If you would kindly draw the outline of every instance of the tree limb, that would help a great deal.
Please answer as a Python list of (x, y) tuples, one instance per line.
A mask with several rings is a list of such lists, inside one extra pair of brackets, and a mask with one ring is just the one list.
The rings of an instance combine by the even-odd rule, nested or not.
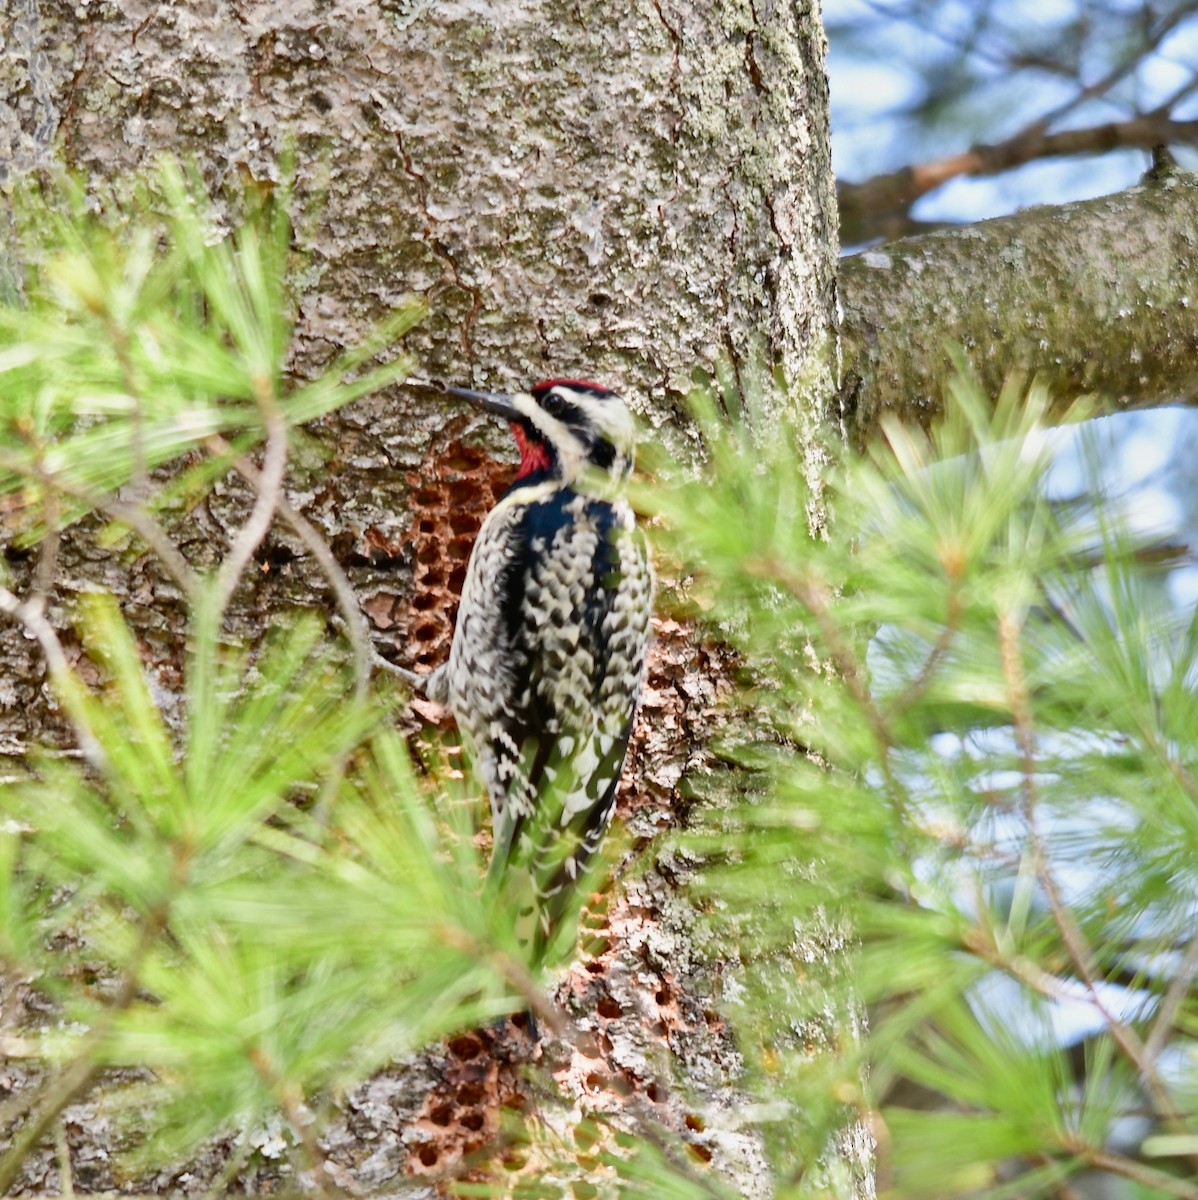
[(943, 387), (952, 370), (948, 346), (961, 345), (985, 389), (995, 392), (1011, 371), (1023, 370), (1043, 376), (1062, 408), (1082, 394), (1097, 394), (1112, 409), (1195, 402), (1198, 390), (1198, 178), (1167, 167), (1151, 171), (1140, 185), (1112, 196), (1056, 207), (1041, 207), (967, 227), (899, 241), (842, 260), (839, 284), (843, 311), (840, 402), (849, 434), (859, 441), (876, 432), (883, 411), (925, 424), (941, 412)]
[(862, 242), (874, 237), (891, 235), (896, 228), (905, 231), (911, 221), (908, 211), (917, 200), (953, 179), (963, 176), (980, 177), (995, 175), (1045, 158), (1103, 154), (1116, 149), (1137, 148), (1147, 151), (1160, 144), (1193, 144), (1198, 141), (1198, 120), (1173, 120), (1166, 113), (1154, 112), (1123, 120), (1084, 128), (1048, 132), (1043, 121), (1034, 122), (1002, 142), (976, 145), (959, 154), (907, 167), (859, 183), (839, 182), (837, 189), (842, 245)]

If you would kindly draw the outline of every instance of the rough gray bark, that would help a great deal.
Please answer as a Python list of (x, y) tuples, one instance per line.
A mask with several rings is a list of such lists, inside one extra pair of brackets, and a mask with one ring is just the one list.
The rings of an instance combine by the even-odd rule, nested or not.
[(1109, 408), (1193, 402), (1198, 388), (1198, 298), (1194, 285), (1198, 254), (1198, 178), (1166, 168), (1125, 192), (1082, 203), (1032, 209), (1007, 217), (890, 243), (843, 260), (841, 270), (843, 372), (840, 400), (848, 429), (861, 439), (876, 431), (882, 413), (926, 423), (940, 413), (944, 382), (951, 370), (949, 344), (961, 346), (988, 393), (995, 394), (1008, 373), (1020, 369), (1043, 376), (1062, 405), (1090, 392)]
[(430, 298), (435, 310), (416, 341), (429, 372), (501, 385), (559, 369), (584, 367), (620, 383), (644, 404), (687, 390), (693, 367), (762, 337), (793, 379), (804, 378), (828, 331), (836, 234), (828, 158), (823, 42), (813, 5), (779, 6), (760, 19), (750, 4), (635, 3), (618, 14), (599, 4), (259, 3), (77, 5), (28, 1), (10, 8), (6, 90), (19, 99), (7, 115), (7, 139), (15, 163), (36, 161), (56, 134), (77, 166), (107, 179), (165, 149), (198, 154), (213, 178), (244, 168), (258, 179), (273, 176), (282, 132), (299, 136), (303, 183), (327, 182), (328, 206), (312, 241), (321, 268), (305, 311), (311, 339), (339, 342), (360, 318), (415, 292)]
[[(116, 179), (164, 151), (196, 156), (210, 183), (243, 173), (271, 180), (284, 136), (297, 138), (300, 194), (324, 197), (300, 235), (312, 255), (301, 304), (296, 373), (312, 370), (387, 309), (414, 294), (427, 298), (431, 314), (408, 342), (426, 376), (499, 387), (555, 374), (583, 374), (622, 388), (643, 415), (667, 435), (678, 429), (675, 406), (695, 367), (762, 354), (785, 371), (815, 447), (830, 392), (836, 251), (822, 29), (815, 1), (756, 8), (745, 0), (637, 0), (617, 14), (596, 0), (501, 3), (335, 0), (98, 4), (15, 0), (6, 7), (0, 77), (11, 102), (0, 123), (13, 171), (47, 163), (55, 145), (94, 181)], [(468, 419), (431, 393), (409, 388), (362, 403), (318, 425), (293, 458), (288, 499), (326, 533), (374, 625), (376, 645), (407, 663), (433, 663), (445, 654), (465, 551), (506, 470), (485, 460)], [(748, 1195), (768, 1190), (759, 1144), (740, 1124), (736, 1048), (714, 1012), (720, 981), (692, 943), (688, 911), (674, 886), (685, 864), (657, 864), (614, 902), (599, 970), (572, 973), (562, 993), (591, 1042), (556, 1065), (559, 1086), (586, 1104), (619, 1112), (619, 1088), (595, 1093), (595, 1074), (642, 1089), (666, 1049), (684, 1088), (656, 1106), (662, 1122), (684, 1131), (690, 1104), (703, 1109), (695, 1138)], [(481, 1047), (466, 1042), (392, 1071), (349, 1098), (325, 1145), (347, 1182), (372, 1187), (446, 1170), (490, 1130), (513, 1074), (479, 1073)], [(648, 836), (679, 813), (677, 785), (714, 725), (720, 666), (668, 622), (660, 632), (636, 751), (641, 784), (624, 803), (634, 831)], [(164, 698), (177, 693), (185, 620), (177, 594), (145, 556), (98, 551), (84, 531), (63, 548), (57, 624), (67, 626), (71, 592), (100, 583), (121, 598)], [(55, 730), (35, 649), (16, 629), (0, 630), (0, 749), (14, 757)], [(239, 596), (232, 632), (254, 634), (284, 605), (328, 602), (304, 550), (278, 532), (268, 545), (252, 593)], [(246, 501), (245, 487), (230, 478), (179, 534), (190, 557), (210, 562)], [(85, 1184), (94, 1189), (117, 1183), (102, 1148), (76, 1134), (73, 1155), (98, 1165)], [(53, 1186), (56, 1170), (52, 1149), (30, 1166), (27, 1186)], [(868, 1190), (867, 1144), (844, 1153)], [(268, 1163), (254, 1186), (273, 1187)]]
[[(325, 196), (318, 217), (303, 233), (313, 258), (302, 304), (297, 372), (323, 361), (385, 309), (414, 294), (428, 299), (431, 315), (408, 341), (424, 375), (499, 387), (557, 374), (582, 374), (621, 388), (648, 419), (667, 432), (696, 365), (765, 349), (793, 380), (815, 434), (832, 324), (836, 238), (827, 135), (823, 35), (813, 5), (781, 6), (759, 21), (749, 4), (672, 5), (644, 0), (614, 20), (602, 4), (512, 4), (291, 3), (87, 6), (25, 2), (11, 6), (2, 72), (12, 104), (4, 132), (17, 168), (44, 161), (56, 135), (71, 162), (96, 179), (114, 179), (165, 150), (196, 156), (213, 182), (244, 171), (269, 180), (283, 136), (298, 138), (300, 187)], [(404, 494), (445, 464), (445, 446), (465, 428), (460, 413), (432, 395), (407, 393), (377, 399), (324, 426), (302, 487), (305, 511), (352, 561), (396, 566), (412, 549)], [(365, 602), (411, 660), (431, 661), (450, 626), (437, 608), (414, 626), (404, 615), (404, 584), (392, 571), (358, 573)], [(38, 731), (15, 696), (0, 736), (16, 750)], [(209, 545), (222, 516), (201, 513), (194, 545)], [(105, 584), (120, 587), (109, 562)]]

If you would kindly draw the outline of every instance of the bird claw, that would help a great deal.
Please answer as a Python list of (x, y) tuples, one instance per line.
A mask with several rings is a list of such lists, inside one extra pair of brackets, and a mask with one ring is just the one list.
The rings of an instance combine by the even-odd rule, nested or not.
[(373, 651), (372, 658), (375, 667), (399, 678), (414, 692), (425, 696), (428, 677), (409, 670), (389, 661), (376, 651)]

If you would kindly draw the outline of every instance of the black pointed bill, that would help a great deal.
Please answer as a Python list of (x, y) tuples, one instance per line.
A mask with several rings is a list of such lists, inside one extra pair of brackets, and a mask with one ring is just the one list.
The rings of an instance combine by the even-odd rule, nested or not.
[(447, 392), (454, 397), (465, 400), (480, 409), (504, 418), (509, 421), (519, 421), (522, 416), (512, 397), (506, 394), (481, 391), (457, 387), (447, 387)]

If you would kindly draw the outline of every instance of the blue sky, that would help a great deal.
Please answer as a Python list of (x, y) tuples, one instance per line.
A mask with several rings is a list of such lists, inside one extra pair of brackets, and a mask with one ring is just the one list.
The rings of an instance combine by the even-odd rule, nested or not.
[[(901, 6), (884, 0), (826, 0), (823, 13), (829, 24), (852, 17), (868, 22), (864, 47), (848, 45), (831, 33), (829, 53), (833, 162), (837, 175), (856, 182), (902, 166), (958, 153), (975, 140), (997, 141), (1070, 98), (1074, 85), (1036, 72), (1020, 72), (1016, 79), (995, 64), (980, 64), (982, 81), (974, 101), (964, 106), (965, 121), (929, 130), (901, 112), (922, 97), (928, 69), (952, 69), (958, 45), (975, 21), (976, 3), (944, 0), (936, 8), (937, 26), (929, 31), (885, 15)], [(1107, 487), (1124, 495), (1126, 517), (1137, 529), (1166, 538), (1178, 538), (1185, 512), (1177, 491), (1194, 485), (1176, 471), (1178, 461), (1198, 454), (1198, 411), (1188, 408), (1126, 414), (1103, 421), (1097, 433), (1109, 442)], [(1147, 154), (1137, 150), (1090, 157), (1039, 161), (996, 178), (956, 179), (918, 202), (912, 215), (924, 221), (970, 222), (1011, 213), (1025, 206), (1085, 199), (1133, 187), (1150, 162)], [(1198, 17), (1176, 29), (1135, 75), (1108, 96), (1066, 116), (1060, 127), (1112, 121), (1160, 103), (1198, 73)], [(1047, 38), (1076, 9), (1076, 0), (989, 0), (1013, 35), (1034, 43), (1037, 29)], [(1052, 484), (1062, 495), (1081, 485), (1080, 466), (1072, 436), (1065, 436)], [(1174, 571), (1169, 587), (1176, 601), (1189, 607), (1198, 601), (1198, 568)], [(1175, 111), (1180, 118), (1198, 118), (1198, 90)], [(1107, 61), (1086, 62), (1083, 82), (1090, 82), (1107, 70)], [(1198, 151), (1176, 150), (1181, 166), (1198, 171)], [(1140, 8), (1128, 0), (1108, 0), (1110, 10)], [(1193, 545), (1198, 534), (1185, 533)]]
[[(1071, 97), (1074, 85), (1041, 72), (1022, 71), (1015, 77), (996, 63), (978, 62), (983, 84), (967, 109), (974, 126), (928, 130), (902, 115), (901, 109), (922, 97), (928, 66), (953, 61), (959, 43), (973, 25), (976, 4), (942, 0), (935, 29), (927, 30), (884, 14), (901, 6), (884, 0), (827, 0), (823, 8), (827, 23), (856, 17), (871, 23), (870, 54), (831, 38), (829, 60), (833, 115), (833, 164), (838, 176), (855, 181), (911, 163), (959, 152), (975, 140), (998, 141)], [(1097, 157), (1036, 163), (994, 179), (959, 179), (920, 201), (914, 213), (921, 220), (971, 221), (1004, 214), (1028, 205), (1094, 197), (1130, 187), (1148, 165), (1145, 152), (1127, 151)], [(1058, 128), (1113, 121), (1128, 116), (1137, 105), (1146, 110), (1164, 101), (1198, 72), (1198, 19), (1191, 19), (1169, 35), (1135, 75), (1109, 94), (1064, 118)], [(1077, 8), (1076, 0), (987, 0), (1006, 25), (1034, 47), (1036, 30), (1041, 30), (1046, 41), (1056, 36), (1057, 26)], [(1198, 92), (1178, 106), (1176, 116), (1198, 118)], [(1108, 62), (1095, 58), (1082, 82), (1091, 82), (1105, 71)], [(1198, 153), (1182, 148), (1176, 152), (1185, 167), (1198, 170)], [(1109, 9), (1139, 9), (1139, 1), (1109, 0)]]

